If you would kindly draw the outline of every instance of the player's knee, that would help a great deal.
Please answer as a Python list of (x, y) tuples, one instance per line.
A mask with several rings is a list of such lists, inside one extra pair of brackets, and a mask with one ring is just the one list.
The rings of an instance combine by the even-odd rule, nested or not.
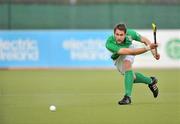
[(124, 66), (123, 64), (125, 71), (131, 70), (131, 62), (128, 60), (124, 60)]

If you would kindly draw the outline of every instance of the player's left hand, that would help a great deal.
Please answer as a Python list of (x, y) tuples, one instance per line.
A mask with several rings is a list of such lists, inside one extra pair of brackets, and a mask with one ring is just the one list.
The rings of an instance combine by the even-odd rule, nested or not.
[(158, 52), (155, 56), (155, 59), (158, 60), (160, 59), (160, 54)]

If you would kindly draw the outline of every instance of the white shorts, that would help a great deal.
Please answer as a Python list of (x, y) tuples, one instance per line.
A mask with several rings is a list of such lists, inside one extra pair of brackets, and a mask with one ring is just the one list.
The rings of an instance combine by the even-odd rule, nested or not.
[[(118, 71), (123, 75), (125, 74), (124, 64), (123, 66), (123, 64), (125, 60), (128, 60), (133, 64), (135, 57), (134, 55), (120, 55), (114, 62), (116, 63), (114, 63)], [(135, 47), (136, 46), (132, 44), (129, 48), (130, 48), (134, 49)]]

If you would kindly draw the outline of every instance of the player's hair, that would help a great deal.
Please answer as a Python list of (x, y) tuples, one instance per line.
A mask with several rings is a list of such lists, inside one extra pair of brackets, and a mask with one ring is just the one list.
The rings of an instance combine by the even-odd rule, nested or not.
[(127, 30), (126, 25), (127, 24), (119, 23), (121, 24), (117, 24), (114, 28), (114, 34), (117, 29), (120, 30), (124, 31), (126, 33)]

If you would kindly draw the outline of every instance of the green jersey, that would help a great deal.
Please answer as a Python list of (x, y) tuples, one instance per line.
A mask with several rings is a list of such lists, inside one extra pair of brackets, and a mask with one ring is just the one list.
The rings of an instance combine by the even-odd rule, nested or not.
[(133, 40), (140, 41), (141, 38), (139, 34), (133, 30), (129, 29), (127, 29), (127, 30), (124, 42), (120, 43), (117, 43), (115, 38), (114, 35), (110, 36), (107, 40), (106, 44), (106, 48), (113, 53), (111, 57), (114, 61), (115, 60), (119, 57), (118, 51), (122, 48), (129, 48), (129, 47), (132, 43)]

